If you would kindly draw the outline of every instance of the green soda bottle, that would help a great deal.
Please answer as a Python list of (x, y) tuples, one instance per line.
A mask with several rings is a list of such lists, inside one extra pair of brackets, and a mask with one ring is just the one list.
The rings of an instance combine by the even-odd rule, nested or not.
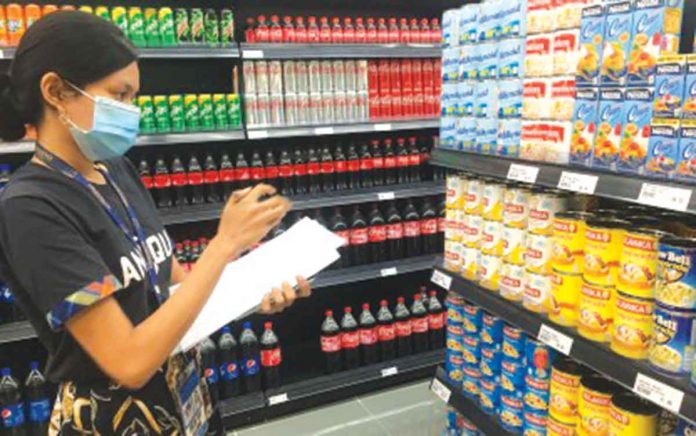
[(204, 29), (204, 24), (203, 13), (202, 9), (198, 8), (192, 8), (190, 14), (190, 21), (189, 19), (190, 28), (191, 42), (198, 44), (202, 44), (205, 40)]
[(202, 94), (198, 96), (199, 115), (201, 126), (203, 130), (215, 130), (215, 122), (213, 105), (212, 98), (210, 94)]
[(225, 94), (214, 94), (212, 98), (213, 100), (213, 107), (215, 123), (216, 130), (225, 130), (229, 128), (228, 112), (227, 107)]
[(158, 95), (153, 97), (153, 101), (155, 113), (155, 121), (158, 134), (159, 133), (167, 133), (171, 131), (171, 123), (169, 109), (169, 105), (167, 96), (162, 95)]
[(234, 44), (234, 37), (235, 39), (234, 30), (235, 30), (234, 23), (234, 16), (232, 10), (228, 9), (224, 9), (221, 11), (220, 32), (220, 39), (223, 46), (229, 46)]
[(186, 125), (183, 96), (179, 95), (169, 95), (169, 106), (171, 123), (173, 132), (181, 133), (186, 131)]
[(115, 25), (126, 35), (129, 33), (128, 16), (126, 8), (121, 6), (115, 6), (111, 11), (111, 22)]
[(108, 21), (111, 21), (111, 15), (108, 7), (104, 6), (97, 6), (95, 10), (95, 15), (99, 17)]
[(144, 10), (145, 22), (145, 34), (148, 47), (152, 47), (154, 48), (161, 47), (161, 42), (159, 29), (158, 14), (156, 8), (147, 8)]
[(137, 103), (140, 110), (140, 132), (145, 134), (154, 133), (156, 129), (155, 123), (154, 112), (154, 108), (153, 101), (151, 96), (146, 96), (142, 95), (138, 96)]
[(213, 47), (218, 46), (220, 40), (219, 23), (217, 14), (214, 9), (206, 9), (204, 17), (205, 38), (205, 42), (209, 45)]
[(167, 7), (159, 8), (158, 15), (160, 37), (162, 42), (162, 46), (167, 47), (172, 47), (177, 45), (176, 30), (175, 32), (173, 12), (171, 8)]
[(180, 45), (186, 43), (190, 42), (190, 31), (188, 13), (185, 8), (177, 8), (175, 11), (175, 18), (176, 34), (177, 40)]
[(128, 18), (129, 30), (128, 35), (130, 39), (136, 46), (141, 48), (147, 45), (145, 34), (143, 11), (140, 7), (130, 7), (128, 10)]

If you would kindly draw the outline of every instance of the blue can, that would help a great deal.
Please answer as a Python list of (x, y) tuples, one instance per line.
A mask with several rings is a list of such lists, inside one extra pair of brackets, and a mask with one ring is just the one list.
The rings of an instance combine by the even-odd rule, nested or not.
[(463, 372), (463, 367), (464, 363), (463, 356), (461, 351), (448, 350), (446, 350), (445, 363), (445, 371), (449, 379), (457, 385), (462, 382)]
[(476, 426), (472, 422), (465, 418), (461, 415), (459, 415), (459, 419), (458, 423), (461, 430), (461, 436), (480, 436), (481, 434)]
[(465, 335), (463, 339), (463, 356), (465, 364), (472, 366), (478, 366), (480, 359), (480, 342), (478, 338), (474, 336), (469, 335)]
[(480, 407), (485, 413), (493, 415), (498, 409), (500, 397), (500, 384), (495, 380), (489, 379), (485, 377), (482, 377), (479, 382), (479, 403)]
[(502, 339), (503, 321), (498, 317), (485, 312), (483, 313), (482, 320), (482, 329), (480, 337), (483, 344), (492, 345), (500, 345)]
[(524, 415), (523, 436), (545, 436), (547, 433), (547, 421), (548, 417), (546, 414), (542, 415), (529, 411), (525, 411)]
[(480, 354), (481, 352), (480, 367), (482, 376), (492, 378), (500, 375), (500, 371), (502, 356), (501, 350), (497, 347), (486, 345), (481, 345)]
[(696, 312), (689, 310), (681, 310), (671, 309), (656, 303), (653, 314), (653, 328), (654, 340), (649, 349), (648, 358), (651, 364), (656, 370), (672, 376), (680, 376), (690, 372), (696, 338), (694, 330), (694, 317)]
[(458, 351), (463, 351), (463, 331), (461, 325), (457, 326), (448, 324), (446, 327), (446, 345), (447, 349)]
[(676, 432), (675, 430), (675, 435), (686, 436), (696, 436), (696, 425), (690, 423), (684, 419), (680, 418), (677, 423)]
[[(463, 313), (464, 299), (451, 292), (446, 301), (447, 315), (448, 319), (447, 320), (448, 325), (455, 325), (461, 327), (463, 320)], [(453, 295), (457, 297), (459, 298), (453, 298)]]
[(511, 360), (503, 357), (501, 361), (500, 385), (504, 392), (514, 392), (520, 390), (524, 385), (525, 368), (523, 363), (515, 360)]
[(551, 368), (551, 363), (554, 357), (554, 351), (547, 346), (537, 341), (527, 337), (527, 341), (525, 345), (525, 352), (526, 370), (527, 374), (537, 379), (542, 379), (547, 380), (550, 378)]
[(523, 333), (521, 329), (512, 326), (507, 323), (503, 328), (503, 344), (502, 348), (504, 357), (522, 362), (525, 351), (526, 338), (526, 334)]
[(524, 420), (523, 403), (521, 394), (517, 393), (513, 393), (513, 394), (502, 392), (500, 396), (499, 417), (502, 426), (509, 431), (517, 434), (521, 432)]
[(480, 371), (477, 366), (464, 365), (463, 370), (462, 387), (464, 395), (473, 400), (478, 400), (479, 394), (479, 383), (481, 376)]
[(483, 310), (479, 307), (471, 304), (465, 304), (463, 307), (463, 325), (465, 333), (474, 334), (479, 334), (481, 329), (482, 323)]
[(544, 415), (548, 415), (548, 410), (550, 394), (550, 379), (538, 379), (529, 375), (525, 375), (525, 384), (524, 405), (525, 411), (531, 411), (538, 414)]

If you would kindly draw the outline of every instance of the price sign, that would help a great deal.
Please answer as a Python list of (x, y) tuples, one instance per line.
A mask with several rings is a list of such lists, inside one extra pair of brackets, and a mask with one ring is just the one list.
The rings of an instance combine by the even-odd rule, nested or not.
[(377, 194), (378, 198), (378, 200), (382, 201), (391, 200), (395, 199), (395, 193), (392, 191), (388, 192), (381, 192)]
[(446, 386), (438, 379), (433, 379), (431, 386), (431, 391), (437, 395), (440, 399), (446, 403), (448, 403), (451, 395), (450, 389)]
[(284, 394), (280, 394), (268, 397), (268, 402), (269, 406), (273, 406), (274, 405), (283, 403), (288, 401), (288, 397), (287, 393), (282, 393)]
[(452, 279), (452, 277), (436, 269), (433, 273), (431, 277), (431, 281), (437, 285), (448, 291), (450, 290)]
[(264, 52), (261, 50), (244, 50), (243, 53), (243, 58), (246, 59), (263, 59), (264, 57)]
[(382, 277), (392, 276), (397, 274), (397, 272), (398, 272), (396, 267), (391, 267), (389, 268), (385, 268), (381, 269), (380, 273)]
[(1, 49), (0, 51), (0, 59), (3, 59), (4, 57), (4, 53)]
[(536, 182), (537, 177), (539, 172), (539, 168), (537, 167), (512, 163), (509, 168), (507, 176), (507, 179), (518, 181), (531, 184)]
[(263, 139), (268, 138), (268, 131), (266, 130), (250, 130), (249, 129), (248, 134), (249, 139)]
[(686, 211), (690, 200), (692, 191), (689, 189), (680, 188), (650, 183), (643, 183), (641, 189), (637, 202), (656, 207), (670, 209), (680, 211)]
[(381, 376), (384, 377), (394, 376), (394, 375), (398, 374), (398, 369), (396, 366), (392, 366), (394, 367), (385, 368), (381, 370)]
[(569, 355), (573, 344), (573, 338), (570, 337), (552, 328), (545, 324), (542, 324), (539, 331), (538, 336), (538, 340), (566, 355)]
[(392, 129), (392, 124), (388, 123), (379, 123), (374, 125), (374, 131), (391, 131)]
[(559, 189), (567, 190), (587, 194), (594, 194), (598, 180), (598, 176), (577, 173), (565, 171), (562, 171), (561, 176), (557, 185)]
[(666, 384), (638, 372), (633, 388), (635, 393), (676, 414), (679, 413), (685, 393)]
[(315, 136), (316, 135), (331, 135), (335, 133), (334, 128), (332, 127), (318, 127), (314, 129)]

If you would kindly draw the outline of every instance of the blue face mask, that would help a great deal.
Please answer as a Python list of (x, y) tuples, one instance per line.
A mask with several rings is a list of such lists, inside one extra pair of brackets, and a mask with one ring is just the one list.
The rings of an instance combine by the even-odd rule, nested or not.
[(94, 97), (75, 86), (71, 84), (71, 86), (94, 102), (93, 124), (91, 130), (84, 130), (68, 119), (70, 132), (84, 155), (92, 162), (101, 161), (123, 155), (134, 145), (139, 129), (140, 112), (137, 107), (119, 102), (115, 100), (99, 96)]

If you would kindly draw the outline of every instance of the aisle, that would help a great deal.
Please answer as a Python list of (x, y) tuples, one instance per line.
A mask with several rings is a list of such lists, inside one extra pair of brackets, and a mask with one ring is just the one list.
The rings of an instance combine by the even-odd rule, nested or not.
[(383, 391), (376, 394), (366, 395), (285, 418), (231, 432), (227, 436), (284, 436), (288, 435), (337, 436), (440, 436), (444, 428), (445, 420), (445, 408), (440, 400), (430, 392), (430, 379)]

